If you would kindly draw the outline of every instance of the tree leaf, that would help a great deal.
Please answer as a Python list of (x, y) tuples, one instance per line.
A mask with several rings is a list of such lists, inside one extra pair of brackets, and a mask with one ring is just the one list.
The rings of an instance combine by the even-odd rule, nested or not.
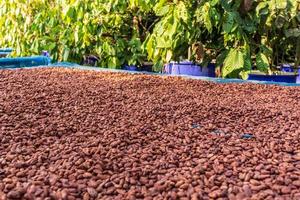
[(216, 66), (219, 67), (223, 65), (224, 61), (226, 58), (229, 52), (229, 50), (225, 49), (227, 50), (222, 51), (217, 57), (216, 62)]
[(256, 10), (256, 14), (259, 19), (260, 14), (261, 15), (267, 15), (269, 13), (268, 6), (268, 2), (261, 2), (257, 5)]
[(250, 71), (252, 68), (252, 63), (250, 49), (245, 49), (244, 51), (243, 49), (244, 61), (244, 70)]
[(64, 48), (63, 61), (67, 61), (69, 57), (70, 50), (66, 48), (65, 50)]
[(210, 2), (211, 6), (215, 6), (218, 2), (219, 4), (219, 0), (211, 0)]
[(168, 5), (166, 5), (156, 10), (156, 15), (159, 16), (164, 16), (169, 12), (170, 8), (170, 6)]
[(153, 56), (153, 48), (154, 50), (153, 45), (153, 38), (151, 35), (148, 40), (147, 38), (146, 47), (146, 49), (148, 53), (148, 57), (151, 59)]
[(202, 9), (202, 19), (205, 26), (207, 30), (211, 33), (212, 31), (212, 25), (210, 16), (211, 12), (210, 11), (210, 5), (207, 1), (207, 3), (205, 3)]
[(179, 18), (183, 20), (183, 21), (187, 23), (188, 17), (188, 12), (186, 6), (184, 2), (180, 1), (180, 2), (176, 4), (175, 8), (177, 12)]
[(276, 0), (276, 8), (279, 9), (285, 9), (287, 6), (287, 0)]
[(227, 34), (231, 33), (234, 26), (234, 14), (232, 12), (228, 12), (226, 15), (224, 24), (223, 25), (223, 29)]
[(283, 27), (286, 22), (286, 20), (282, 15), (278, 15), (276, 18), (275, 23), (276, 27), (279, 29)]
[(294, 37), (300, 37), (300, 29), (298, 28), (291, 28), (293, 29), (288, 29), (284, 31), (285, 35), (287, 38)]
[(167, 50), (166, 57), (166, 61), (167, 63), (171, 61), (173, 54), (174, 53), (170, 50)]
[(239, 74), (239, 72), (243, 69), (244, 65), (244, 56), (241, 50), (237, 49), (230, 49), (229, 53), (226, 58), (224, 62), (224, 65), (222, 69), (222, 77), (233, 77)]
[(256, 64), (257, 68), (259, 71), (267, 73), (269, 70), (269, 61), (266, 55), (261, 52), (259, 52), (256, 57)]
[(239, 74), (239, 75), (243, 80), (247, 80), (249, 76), (249, 74), (252, 72), (249, 70), (247, 71), (241, 71)]

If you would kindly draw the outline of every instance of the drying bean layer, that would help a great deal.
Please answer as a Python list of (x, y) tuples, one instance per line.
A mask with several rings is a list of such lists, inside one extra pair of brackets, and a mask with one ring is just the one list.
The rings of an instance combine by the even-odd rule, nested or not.
[(252, 84), (218, 84), (210, 82), (180, 78), (88, 71), (54, 68), (24, 70), (0, 70), (0, 199), (61, 199), (65, 200), (84, 199), (229, 199), (300, 199), (300, 144), (299, 139), (300, 109), (300, 88)]

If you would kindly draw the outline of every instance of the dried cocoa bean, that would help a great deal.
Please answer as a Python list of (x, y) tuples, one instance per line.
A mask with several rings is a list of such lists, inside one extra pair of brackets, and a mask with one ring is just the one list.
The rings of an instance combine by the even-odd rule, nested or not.
[(10, 199), (20, 199), (21, 197), (21, 193), (20, 192), (15, 190), (10, 190), (12, 191), (8, 192), (7, 197)]
[[(300, 111), (294, 109), (299, 104), (300, 89), (270, 85), (248, 84), (222, 84), (172, 77), (159, 77), (148, 75), (85, 71), (60, 68), (43, 68), (26, 70), (0, 70), (0, 148), (1, 152), (0, 165), (0, 199), (63, 199), (196, 199), (276, 199), (280, 196), (284, 199), (298, 199), (300, 161), (298, 119)], [(247, 133), (256, 136), (246, 140), (240, 137)], [(213, 130), (221, 133), (212, 135)]]
[(98, 193), (94, 188), (88, 187), (87, 190), (88, 194), (92, 197), (96, 198), (98, 194)]

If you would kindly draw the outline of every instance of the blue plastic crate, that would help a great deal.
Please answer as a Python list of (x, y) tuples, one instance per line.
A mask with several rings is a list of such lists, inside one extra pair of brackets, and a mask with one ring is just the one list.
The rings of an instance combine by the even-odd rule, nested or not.
[(48, 57), (44, 56), (37, 56), (35, 57), (26, 57), (8, 58), (0, 58), (0, 68), (16, 68), (27, 67), (42, 66), (49, 65), (51, 61), (52, 60)]
[(249, 74), (248, 79), (249, 80), (263, 81), (274, 82), (294, 83), (298, 82), (297, 81), (297, 76), (299, 75), (295, 74), (279, 75), (274, 75), (256, 74)]
[(14, 49), (8, 48), (3, 48), (1, 49), (0, 50), (0, 58), (7, 57), (13, 50)]

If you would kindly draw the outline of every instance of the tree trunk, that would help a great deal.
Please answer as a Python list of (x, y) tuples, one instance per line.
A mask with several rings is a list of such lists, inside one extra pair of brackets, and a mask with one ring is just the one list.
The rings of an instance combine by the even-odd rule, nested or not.
[(254, 0), (242, 0), (240, 8), (241, 13), (245, 14), (249, 12), (252, 8), (253, 2), (254, 4)]
[(296, 54), (295, 66), (293, 67), (298, 68), (300, 64), (300, 37), (297, 38)]

